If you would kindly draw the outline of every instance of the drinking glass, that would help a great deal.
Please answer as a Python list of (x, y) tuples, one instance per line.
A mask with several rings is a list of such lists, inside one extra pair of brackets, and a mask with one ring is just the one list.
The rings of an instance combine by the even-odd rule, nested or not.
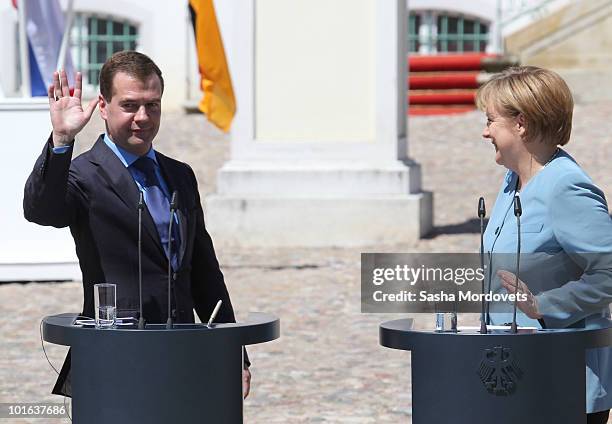
[(94, 284), (95, 321), (97, 328), (113, 328), (116, 320), (116, 285), (107, 283)]

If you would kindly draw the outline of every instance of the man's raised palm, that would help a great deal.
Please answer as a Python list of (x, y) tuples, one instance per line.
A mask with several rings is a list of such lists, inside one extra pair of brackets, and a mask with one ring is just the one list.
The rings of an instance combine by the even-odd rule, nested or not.
[(77, 133), (80, 132), (90, 119), (97, 104), (97, 99), (92, 99), (85, 109), (83, 109), (81, 100), (82, 88), (82, 76), (80, 72), (77, 72), (75, 80), (75, 88), (72, 97), (70, 94), (66, 72), (64, 70), (54, 73), (53, 80), (53, 84), (49, 86), (48, 92), (50, 108), (50, 113), (53, 130), (53, 142), (55, 147), (67, 145), (72, 142)]

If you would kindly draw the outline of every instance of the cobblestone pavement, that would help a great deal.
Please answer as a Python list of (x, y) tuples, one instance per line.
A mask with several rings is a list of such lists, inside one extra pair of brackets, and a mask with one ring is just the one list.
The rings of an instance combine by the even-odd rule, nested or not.
[[(265, 311), (281, 316), (281, 339), (251, 347), (253, 390), (245, 405), (245, 423), (387, 423), (410, 422), (410, 353), (388, 349), (378, 346), (378, 324), (398, 315), (366, 315), (359, 312), (360, 251), (474, 252), (478, 245), (477, 224), (474, 220), (478, 196), (485, 196), (490, 211), (504, 171), (493, 162), (494, 148), (480, 137), (484, 119), (479, 112), (459, 116), (411, 118), (409, 126), (410, 154), (422, 165), (424, 189), (435, 192), (435, 229), (432, 235), (414, 245), (375, 246), (359, 249), (241, 249), (224, 247), (217, 239), (218, 254), (239, 319), (245, 318), (249, 311)], [(56, 375), (42, 355), (39, 334), (39, 320), (46, 315), (80, 310), (82, 293), (79, 282), (57, 283), (4, 284), (0, 286), (0, 402), (62, 402), (61, 398), (49, 394)], [(228, 138), (212, 127), (199, 115), (183, 115), (177, 112), (165, 115), (156, 146), (161, 151), (190, 163), (197, 173), (202, 195), (215, 191), (215, 172), (229, 156)], [(612, 172), (609, 167), (612, 150), (611, 125), (612, 102), (576, 107), (574, 137), (568, 149), (606, 193), (609, 199), (612, 191)], [(51, 362), (59, 368), (66, 351), (64, 347), (45, 344)], [(86, 128), (81, 139), (88, 140), (102, 128), (98, 120)], [(416, 327), (431, 328), (434, 318), (429, 315), (416, 316)], [(4, 421), (12, 424), (41, 421), (12, 419)], [(463, 323), (476, 323), (476, 316), (461, 317)], [(80, 151), (88, 146), (79, 139)]]

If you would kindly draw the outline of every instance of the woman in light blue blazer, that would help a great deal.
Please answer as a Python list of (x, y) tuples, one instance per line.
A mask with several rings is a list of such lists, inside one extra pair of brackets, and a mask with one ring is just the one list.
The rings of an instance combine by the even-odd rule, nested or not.
[[(494, 292), (515, 292), (515, 264), (510, 259), (517, 249), (517, 228), (512, 199), (519, 193), (522, 206), (521, 229), (521, 259), (519, 292), (525, 294), (525, 300), (519, 302), (518, 325), (554, 328), (580, 327), (603, 328), (611, 326), (609, 305), (612, 301), (612, 223), (604, 195), (572, 157), (561, 148), (570, 138), (573, 107), (572, 96), (565, 82), (554, 72), (534, 67), (515, 67), (496, 75), (478, 90), (477, 105), (487, 114), (487, 123), (482, 135), (495, 147), (495, 161), (508, 169), (495, 203), (485, 234), (485, 248), (494, 271), (490, 283)], [(612, 348), (587, 350), (587, 419), (589, 424), (606, 423), (612, 403)], [(493, 324), (503, 324), (512, 321), (511, 307), (497, 304), (491, 306), (489, 317)]]

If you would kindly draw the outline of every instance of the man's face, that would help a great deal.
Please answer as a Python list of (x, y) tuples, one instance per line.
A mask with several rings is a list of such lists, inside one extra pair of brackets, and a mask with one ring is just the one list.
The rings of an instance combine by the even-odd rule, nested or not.
[(148, 152), (159, 129), (161, 114), (161, 98), (162, 94), (161, 83), (158, 76), (154, 74), (148, 77), (144, 82), (123, 72), (119, 72), (113, 77), (112, 92), (112, 98), (109, 102), (100, 94), (99, 99), (99, 104), (101, 116), (106, 122), (107, 132), (114, 143), (131, 153), (141, 156)]

